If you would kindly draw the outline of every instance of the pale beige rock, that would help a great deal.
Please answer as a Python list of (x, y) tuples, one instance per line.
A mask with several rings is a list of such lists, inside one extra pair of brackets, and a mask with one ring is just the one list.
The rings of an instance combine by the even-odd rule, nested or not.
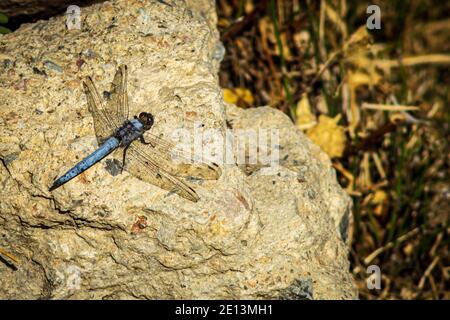
[[(338, 185), (329, 158), (294, 127), (286, 116), (268, 107), (246, 110), (224, 105), (217, 81), (218, 68), (223, 52), (216, 28), (213, 2), (202, 1), (206, 9), (179, 1), (174, 7), (147, 1), (113, 1), (83, 9), (82, 30), (67, 31), (62, 17), (24, 26), (14, 33), (0, 37), (0, 185), (0, 247), (21, 259), (15, 271), (0, 261), (0, 298), (104, 299), (145, 298), (282, 298), (347, 299), (356, 297), (355, 287), (348, 269), (346, 235), (351, 206), (349, 199)], [(105, 168), (105, 160), (51, 194), (47, 189), (55, 178), (97, 147), (92, 122), (81, 87), (81, 79), (90, 74), (101, 90), (107, 90), (118, 65), (123, 63), (129, 66), (129, 93), (132, 113), (146, 110), (155, 114), (157, 122), (154, 131), (165, 136), (182, 123), (188, 128), (193, 120), (199, 119), (206, 127), (226, 131), (226, 119), (233, 128), (279, 128), (282, 165), (277, 175), (264, 175), (262, 169), (245, 170), (234, 165), (222, 166), (222, 177), (217, 181), (192, 182), (201, 199), (198, 203), (193, 203), (135, 178), (126, 173), (112, 177)]]

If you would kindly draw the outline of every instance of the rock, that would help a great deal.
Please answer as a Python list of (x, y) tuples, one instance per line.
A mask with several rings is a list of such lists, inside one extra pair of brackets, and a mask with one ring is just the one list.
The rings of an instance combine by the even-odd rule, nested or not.
[[(330, 160), (299, 131), (284, 114), (268, 107), (245, 110), (224, 104), (217, 78), (218, 69), (223, 50), (215, 25), (214, 1), (178, 2), (172, 6), (156, 2), (112, 1), (83, 8), (81, 30), (66, 30), (64, 16), (23, 26), (16, 32), (0, 37), (0, 122), (0, 298), (103, 299), (147, 298), (298, 299), (349, 299), (358, 296), (349, 269), (347, 236), (351, 202), (338, 184)], [(81, 86), (82, 78), (91, 75), (100, 91), (107, 90), (118, 64), (127, 64), (129, 69), (128, 89), (131, 113), (149, 111), (156, 115), (155, 133), (167, 138), (180, 125), (192, 131), (192, 122), (197, 121), (205, 128), (214, 128), (224, 136), (228, 123), (237, 137), (239, 129), (271, 128), (280, 130), (277, 147), (281, 161), (279, 167), (248, 166), (223, 164), (221, 178), (216, 181), (189, 181), (202, 199), (194, 203), (139, 180), (125, 172), (119, 175), (114, 169), (114, 157), (109, 157), (54, 192), (47, 191), (53, 180), (97, 147), (92, 121)], [(19, 261), (10, 261), (3, 251), (17, 257)]]

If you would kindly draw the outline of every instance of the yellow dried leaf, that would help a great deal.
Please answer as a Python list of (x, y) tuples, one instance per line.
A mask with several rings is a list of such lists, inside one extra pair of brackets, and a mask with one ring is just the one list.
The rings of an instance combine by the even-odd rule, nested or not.
[(339, 121), (341, 116), (340, 114), (334, 118), (323, 115), (319, 116), (319, 123), (315, 126), (307, 131), (307, 136), (324, 151), (331, 157), (329, 158), (337, 157), (341, 157), (344, 151), (346, 143), (345, 128), (337, 124)]
[(348, 81), (351, 90), (354, 90), (358, 87), (363, 85), (367, 85), (371, 87), (379, 83), (382, 79), (382, 77), (374, 70), (366, 70), (370, 72), (368, 73), (356, 71), (356, 72), (349, 71), (348, 74)]
[(320, 94), (320, 95), (316, 97), (316, 104), (315, 106), (319, 113), (324, 114), (328, 114), (329, 112), (329, 110), (327, 102), (323, 94)]
[(223, 88), (223, 95), (225, 102), (232, 104), (236, 104), (238, 100), (238, 98), (234, 92), (230, 89), (225, 88), (224, 90)]
[(415, 249), (413, 244), (412, 243), (408, 243), (404, 246), (403, 251), (406, 256), (411, 256), (413, 254), (414, 250)]
[(246, 14), (251, 14), (254, 10), (254, 5), (252, 1), (245, 1), (244, 9)]
[(355, 131), (361, 119), (360, 108), (357, 103), (357, 96), (356, 92), (358, 87), (366, 85), (372, 87), (380, 83), (383, 78), (379, 72), (372, 56), (373, 51), (381, 50), (380, 46), (374, 48), (372, 45), (373, 40), (367, 30), (366, 26), (361, 26), (358, 30), (351, 35), (344, 45), (342, 50), (344, 58), (352, 67), (346, 71), (346, 81), (349, 86), (342, 86), (348, 90), (346, 94), (348, 98), (349, 108), (346, 109), (346, 114), (349, 125), (349, 134), (353, 139), (355, 136)]
[(228, 28), (231, 24), (229, 20), (224, 18), (220, 18), (218, 21), (217, 25), (222, 28)]
[(384, 203), (387, 199), (387, 193), (382, 190), (376, 190), (374, 194), (372, 200), (371, 198), (371, 203), (374, 204), (380, 204)]
[(316, 125), (317, 123), (315, 115), (311, 112), (311, 109), (309, 101), (307, 94), (303, 94), (301, 99), (300, 100), (297, 104), (296, 111), (296, 124), (299, 129), (303, 130), (308, 129)]
[(238, 97), (248, 104), (251, 105), (254, 103), (254, 99), (252, 94), (250, 91), (250, 90), (243, 88), (236, 88), (235, 90)]
[(354, 84), (353, 88), (363, 84), (375, 85), (382, 79), (376, 68), (378, 66), (374, 63), (374, 59), (370, 55), (371, 51), (371, 47), (370, 45), (373, 41), (365, 26), (359, 28), (356, 32), (351, 35), (349, 40), (344, 45), (344, 55), (346, 60), (358, 70), (354, 72), (349, 72), (349, 82)]
[(254, 99), (252, 94), (249, 89), (241, 88), (236, 88), (232, 89), (225, 88), (223, 91), (224, 100), (228, 103), (234, 104), (240, 107), (245, 107), (252, 106), (254, 103)]
[(351, 55), (356, 52), (357, 52), (362, 49), (366, 51), (368, 47), (372, 42), (373, 44), (373, 39), (369, 33), (368, 34), (367, 27), (364, 25), (358, 28), (350, 37), (348, 41), (344, 44), (344, 50), (346, 57), (347, 55)]

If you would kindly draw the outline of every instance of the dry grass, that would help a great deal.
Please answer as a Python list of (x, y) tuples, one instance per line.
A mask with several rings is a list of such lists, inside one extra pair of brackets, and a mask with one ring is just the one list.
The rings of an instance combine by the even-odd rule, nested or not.
[[(351, 251), (352, 271), (357, 281), (362, 299), (450, 299), (450, 294), (446, 286), (449, 282), (449, 187), (449, 108), (450, 22), (448, 15), (450, 3), (441, 1), (402, 0), (396, 1), (371, 1), (381, 7), (381, 29), (369, 31), (366, 26), (368, 3), (342, 0), (303, 1), (298, 0), (218, 0), (219, 27), (227, 52), (222, 65), (220, 79), (222, 87), (232, 89), (225, 94), (241, 107), (270, 105), (283, 111), (332, 157), (342, 185), (354, 199), (354, 219)], [(382, 290), (368, 290), (366, 284), (366, 267), (373, 264), (379, 265), (382, 273)], [(331, 146), (327, 134), (334, 137)]]

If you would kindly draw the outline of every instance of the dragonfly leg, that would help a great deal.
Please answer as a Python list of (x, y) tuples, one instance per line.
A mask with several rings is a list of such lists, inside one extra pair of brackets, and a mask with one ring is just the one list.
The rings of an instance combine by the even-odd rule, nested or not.
[(125, 163), (126, 153), (129, 146), (129, 144), (124, 148), (123, 155), (121, 170), (121, 175), (123, 172), (123, 170), (125, 166)]
[(155, 145), (154, 145), (150, 142), (146, 142), (143, 136), (141, 135), (139, 139), (140, 139), (140, 142), (146, 145), (151, 145), (154, 149)]

